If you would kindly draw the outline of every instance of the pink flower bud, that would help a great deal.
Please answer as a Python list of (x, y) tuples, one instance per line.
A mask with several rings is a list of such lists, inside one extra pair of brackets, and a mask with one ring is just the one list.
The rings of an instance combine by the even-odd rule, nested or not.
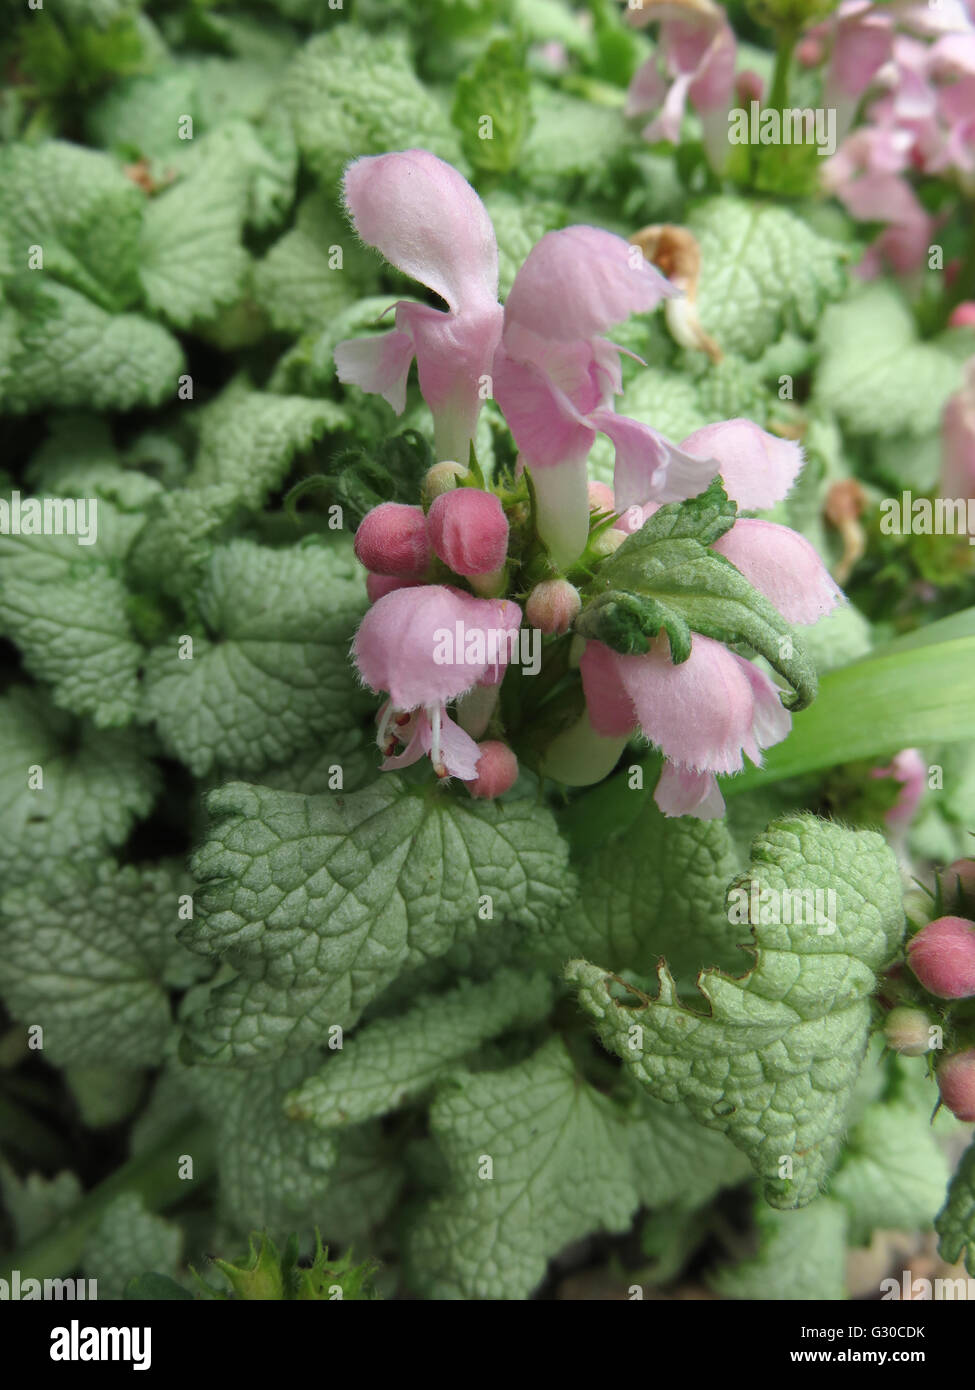
[(948, 320), (949, 327), (967, 327), (975, 325), (975, 301), (964, 301), (956, 306)]
[(503, 567), (507, 552), (508, 522), (499, 499), (493, 494), (471, 488), (460, 488), (440, 495), (434, 500), (427, 518), (428, 534), (436, 554), (455, 574), (475, 576), (495, 573)]
[(939, 998), (958, 999), (975, 995), (975, 924), (958, 916), (944, 916), (929, 923), (907, 943), (908, 964), (923, 987)]
[(422, 496), (428, 505), (438, 496), (455, 488), (459, 479), (466, 477), (469, 471), (467, 467), (457, 462), (447, 460), (439, 462), (431, 467), (426, 474), (421, 485)]
[(391, 502), (385, 502), (374, 508), (364, 517), (357, 530), (354, 545), (357, 558), (371, 572), (382, 575), (418, 578), (427, 569), (430, 559), (430, 549), (423, 512), (420, 507)]
[(616, 512), (614, 493), (612, 487), (605, 483), (594, 481), (588, 483), (588, 498), (590, 511), (594, 510), (602, 512)]
[(764, 82), (760, 75), (752, 69), (743, 69), (736, 74), (735, 83), (735, 94), (739, 105), (745, 106), (753, 100), (761, 102), (764, 94)]
[(900, 1006), (893, 1009), (885, 1020), (884, 1033), (887, 1043), (894, 1051), (907, 1056), (922, 1056), (930, 1049), (930, 1020), (922, 1010), (905, 1006)]
[(538, 629), (544, 634), (565, 634), (581, 610), (581, 598), (576, 588), (564, 579), (555, 579), (538, 583), (532, 590), (526, 602), (525, 613), (529, 625)]
[(477, 798), (492, 799), (501, 795), (513, 786), (518, 776), (518, 764), (516, 756), (505, 743), (495, 740), (488, 740), (478, 745), (480, 753), (476, 769), (477, 777), (466, 784), (472, 796)]
[(938, 1066), (936, 1074), (942, 1101), (949, 1110), (960, 1120), (967, 1123), (975, 1122), (975, 1048), (970, 1048), (963, 1052), (945, 1057)]
[(370, 573), (366, 575), (366, 589), (370, 603), (374, 603), (387, 594), (401, 588), (417, 586), (418, 580), (411, 576), (393, 576)]

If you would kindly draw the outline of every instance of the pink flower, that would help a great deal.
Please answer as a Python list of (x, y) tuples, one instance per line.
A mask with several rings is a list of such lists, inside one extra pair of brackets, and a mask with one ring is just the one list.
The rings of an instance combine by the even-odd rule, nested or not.
[(407, 377), (415, 355), (421, 391), (434, 416), (437, 458), (466, 460), (481, 404), (480, 383), (488, 374), (500, 333), (502, 312), (497, 300), (498, 267), (497, 246), (492, 224), (478, 195), (456, 170), (425, 150), (415, 150), (362, 158), (347, 169), (343, 185), (348, 209), (361, 239), (378, 249), (392, 265), (434, 291), (448, 306), (446, 311), (400, 300), (396, 305), (395, 331), (379, 336), (345, 341), (337, 345), (335, 357), (339, 379), (383, 396), (398, 414), (404, 409)]
[(975, 1122), (975, 1048), (970, 1048), (965, 1051), (945, 1057), (938, 1065), (936, 1073), (942, 1103), (960, 1120), (967, 1123)]
[(357, 529), (354, 546), (357, 558), (373, 574), (387, 576), (412, 577), (416, 583), (427, 568), (431, 557), (430, 544), (427, 534), (426, 521), (421, 507), (386, 501), (368, 512)]
[[(478, 755), (476, 742), (448, 717), (445, 706), (480, 684), (491, 684), (502, 680), (511, 649), (511, 639), (521, 625), (521, 609), (511, 601), (478, 599), (452, 587), (427, 585), (416, 588), (398, 589), (378, 599), (363, 618), (353, 643), (353, 655), (363, 682), (375, 691), (387, 691), (390, 699), (379, 715), (378, 745), (388, 754), (383, 769), (406, 766), (428, 753), (439, 776), (453, 775), (467, 781), (474, 780)], [(392, 755), (391, 739), (407, 745), (403, 754)]]
[(528, 623), (548, 635), (566, 633), (581, 610), (581, 600), (578, 590), (565, 579), (559, 578), (540, 582), (532, 589), (526, 602), (525, 613)]
[(757, 519), (741, 518), (713, 544), (713, 549), (731, 562), (755, 588), (765, 595), (789, 623), (799, 625), (815, 624), (842, 600), (842, 595), (813, 546), (801, 535), (785, 526)]
[(460, 488), (436, 496), (427, 517), (428, 532), (436, 554), (454, 573), (466, 576), (485, 576), (501, 570), (506, 560), (509, 526), (499, 498), (494, 494), (472, 488)]
[(762, 749), (783, 740), (792, 724), (773, 682), (753, 664), (713, 640), (695, 632), (688, 660), (676, 666), (672, 661), (666, 636), (660, 635), (646, 655), (624, 656), (595, 641), (588, 642), (579, 665), (592, 726), (600, 736), (621, 736), (640, 727), (644, 735), (661, 749), (669, 765), (654, 797), (666, 815), (694, 814), (707, 819), (722, 813), (723, 803), (714, 774), (741, 771), (745, 757), (760, 765)]
[(878, 779), (893, 778), (901, 783), (901, 790), (894, 805), (885, 815), (886, 824), (899, 833), (905, 832), (913, 820), (927, 784), (928, 771), (926, 762), (918, 749), (911, 748), (902, 751), (896, 755), (887, 767), (873, 769), (872, 776)]
[(502, 795), (512, 787), (518, 778), (518, 760), (510, 748), (499, 740), (487, 740), (478, 745), (479, 756), (476, 768), (476, 778), (468, 781), (468, 788), (473, 798), (492, 799)]
[(628, 91), (625, 112), (630, 116), (650, 111), (660, 112), (642, 131), (648, 141), (667, 140), (677, 145), (686, 104), (689, 100), (701, 118), (708, 160), (717, 171), (721, 171), (728, 154), (727, 117), (735, 87), (736, 39), (722, 8), (708, 0), (666, 0), (626, 12), (631, 23), (639, 25), (660, 21), (657, 51), (636, 73)]
[(951, 396), (945, 404), (942, 420), (942, 468), (939, 493), (946, 498), (975, 498), (975, 357), (966, 364), (963, 387)]
[(942, 999), (960, 999), (975, 996), (975, 924), (963, 917), (945, 916), (926, 924), (907, 944), (908, 965), (923, 987), (932, 994)]
[(877, 8), (870, 0), (842, 0), (830, 25), (833, 30), (833, 45), (824, 83), (824, 100), (826, 107), (837, 109), (837, 137), (842, 138), (853, 122), (860, 100), (891, 53), (895, 22), (890, 14)]
[(617, 461), (640, 458), (654, 495), (663, 502), (694, 495), (710, 481), (705, 467), (685, 457), (652, 428), (615, 414), (611, 399), (622, 390), (619, 349), (604, 336), (607, 330), (633, 313), (648, 311), (676, 291), (634, 246), (609, 232), (586, 226), (575, 226), (543, 235), (520, 268), (505, 306), (503, 332), (494, 362), (494, 393), (533, 479), (540, 532), (556, 564), (566, 568), (584, 550), (590, 515), (585, 462), (598, 430), (614, 440)]

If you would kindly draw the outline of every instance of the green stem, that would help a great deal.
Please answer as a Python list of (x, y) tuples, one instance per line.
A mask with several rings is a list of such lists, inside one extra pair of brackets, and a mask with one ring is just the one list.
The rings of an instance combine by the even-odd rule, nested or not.
[[(22, 1279), (63, 1277), (78, 1267), (87, 1238), (113, 1199), (123, 1193), (133, 1192), (141, 1196), (149, 1210), (163, 1209), (176, 1203), (196, 1184), (209, 1178), (216, 1167), (211, 1126), (193, 1119), (172, 1130), (157, 1146), (131, 1159), (83, 1197), (81, 1201), (46, 1231), (14, 1254), (7, 1265), (0, 1269), (0, 1277), (9, 1281), (13, 1270), (18, 1268)], [(193, 1179), (182, 1179), (179, 1175), (179, 1161), (184, 1154), (193, 1158)]]
[(798, 37), (798, 31), (793, 29), (782, 29), (779, 33), (773, 74), (765, 109), (775, 109), (781, 113), (788, 105), (790, 71), (793, 56)]

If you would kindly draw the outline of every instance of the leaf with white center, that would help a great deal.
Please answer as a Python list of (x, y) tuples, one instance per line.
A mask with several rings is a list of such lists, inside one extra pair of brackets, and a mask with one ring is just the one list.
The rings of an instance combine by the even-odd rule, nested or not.
[(73, 863), (101, 858), (107, 848), (124, 842), (134, 822), (149, 813), (157, 793), (160, 778), (149, 757), (145, 737), (132, 731), (94, 731), (49, 706), (38, 690), (16, 687), (0, 699), (0, 881), (5, 887), (44, 878), (53, 863), (65, 858)]
[(177, 1224), (149, 1211), (139, 1193), (122, 1192), (110, 1202), (85, 1243), (82, 1265), (85, 1276), (98, 1281), (98, 1296), (102, 1299), (121, 1299), (125, 1286), (131, 1278), (149, 1272), (172, 1275), (178, 1270), (183, 1242), (183, 1233)]
[(411, 788), (392, 774), (355, 793), (308, 796), (235, 783), (210, 794), (207, 805), (214, 823), (192, 866), (200, 884), (195, 921), (186, 928), (186, 943), (233, 966), (240, 975), (215, 991), (203, 1018), (191, 1021), (190, 1040), (209, 1060), (254, 1063), (283, 1052), (326, 1042), (330, 1026), (352, 1027), (364, 1009), (400, 972), (446, 953), (455, 942), (492, 929), (492, 921), (508, 917), (528, 927), (565, 907), (570, 891), (566, 847), (549, 812), (529, 799), (480, 803), (433, 788)]
[(740, 867), (735, 845), (723, 820), (703, 821), (689, 817), (665, 818), (645, 792), (634, 791), (629, 794), (644, 803), (635, 820), (622, 835), (586, 855), (584, 833), (580, 837), (578, 861), (579, 893), (566, 912), (537, 933), (528, 933), (528, 941), (561, 963), (578, 956), (610, 962), (613, 969), (652, 973), (660, 956), (665, 956), (678, 977), (712, 964), (729, 969), (744, 959), (736, 947), (743, 937), (742, 927), (731, 924), (724, 910), (726, 885)]
[(136, 313), (112, 314), (74, 290), (49, 280), (42, 284), (27, 280), (18, 284), (13, 301), (19, 315), (16, 349), (5, 386), (4, 408), (18, 415), (50, 406), (125, 411), (174, 399), (184, 362), (181, 346), (164, 327)]
[(841, 1203), (823, 1198), (798, 1211), (775, 1211), (759, 1201), (755, 1213), (760, 1242), (759, 1253), (719, 1272), (708, 1281), (719, 1295), (728, 1299), (770, 1301), (841, 1301), (847, 1298), (845, 1275), (847, 1215)]
[(756, 358), (788, 328), (809, 334), (816, 327), (824, 304), (841, 296), (848, 280), (844, 262), (848, 252), (841, 244), (829, 240), (788, 209), (732, 196), (710, 198), (696, 208), (687, 222), (700, 243), (701, 263), (697, 300), (701, 324), (724, 351)]
[(962, 359), (936, 341), (921, 342), (914, 315), (904, 296), (889, 281), (877, 281), (864, 287), (854, 296), (826, 310), (819, 328), (821, 358), (813, 389), (814, 400), (834, 412), (850, 433), (896, 441), (901, 436), (921, 437), (939, 430), (942, 408), (949, 395), (962, 386)]
[(202, 414), (198, 453), (190, 480), (190, 485), (234, 484), (242, 501), (255, 510), (263, 504), (269, 491), (282, 483), (295, 456), (309, 449), (322, 434), (344, 428), (348, 417), (336, 403), (293, 396), (281, 396), (249, 389), (245, 383), (235, 379)]
[(738, 905), (754, 928), (755, 967), (738, 979), (705, 970), (697, 982), (708, 1008), (681, 1002), (666, 963), (661, 963), (657, 998), (639, 995), (636, 1004), (622, 997), (617, 978), (587, 961), (572, 961), (566, 971), (607, 1048), (616, 1053), (659, 1100), (684, 1102), (700, 1123), (723, 1131), (752, 1160), (770, 1204), (783, 1208), (805, 1205), (817, 1195), (838, 1157), (847, 1108), (867, 1043), (875, 973), (892, 959), (904, 928), (899, 876), (894, 855), (878, 833), (851, 831), (810, 816), (796, 816), (776, 823), (754, 842), (751, 870), (736, 882)]
[(287, 1098), (287, 1114), (307, 1119), (326, 1129), (358, 1123), (396, 1108), (426, 1092), (451, 1065), (510, 1027), (539, 1020), (550, 1010), (553, 991), (547, 976), (502, 969), (491, 981), (478, 985), (464, 980), (447, 994), (422, 996), (406, 1013), (367, 1024), (327, 1061), (324, 1067)]
[(44, 1052), (58, 1065), (95, 1065), (113, 1060), (131, 1068), (159, 1063), (172, 1026), (168, 985), (183, 985), (201, 973), (201, 962), (177, 942), (180, 896), (189, 892), (192, 884), (180, 866), (169, 863), (146, 869), (102, 863), (92, 868), (74, 868), (68, 863), (49, 868), (33, 884), (7, 890), (0, 899), (0, 951), (5, 963), (2, 993), (10, 1013), (26, 1024), (39, 1023), (44, 1029)]
[(949, 1175), (947, 1161), (931, 1128), (930, 1115), (934, 1099), (924, 1111), (900, 1100), (872, 1103), (847, 1136), (842, 1158), (829, 1184), (830, 1195), (846, 1204), (850, 1215), (850, 1244), (867, 1245), (875, 1227), (911, 1230), (927, 1227), (944, 1196)]
[[(145, 669), (145, 705), (166, 747), (200, 777), (217, 766), (251, 774), (311, 746), (317, 739), (348, 729), (370, 704), (357, 684), (347, 650), (365, 603), (363, 582), (347, 538), (277, 550), (244, 539), (216, 548), (205, 568), (197, 599), (204, 630), (176, 635), (150, 653)], [(192, 655), (188, 658), (183, 636), (193, 636)]]
[(450, 1176), (447, 1194), (433, 1199), (415, 1218), (407, 1238), (407, 1273), (410, 1284), (427, 1299), (527, 1299), (544, 1277), (547, 1260), (570, 1242), (600, 1229), (615, 1232), (625, 1230), (638, 1204), (623, 1125), (613, 1104), (580, 1079), (561, 1040), (555, 1037), (526, 1062), (498, 1072), (459, 1073), (443, 1083), (431, 1107), (429, 1124), (445, 1156)]
[(321, 1060), (316, 1052), (288, 1058), (272, 1066), (243, 1071), (203, 1066), (177, 1069), (189, 1093), (216, 1127), (220, 1212), (237, 1230), (269, 1229), (273, 1237), (287, 1236), (292, 1229), (315, 1224), (318, 1207), (324, 1200), (338, 1153), (334, 1139), (315, 1127), (289, 1119), (284, 1112), (284, 1098)]

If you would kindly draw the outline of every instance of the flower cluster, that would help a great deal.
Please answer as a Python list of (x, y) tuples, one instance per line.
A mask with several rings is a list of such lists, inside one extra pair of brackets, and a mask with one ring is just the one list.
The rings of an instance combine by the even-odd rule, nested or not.
[[(861, 265), (860, 274), (876, 275), (885, 262), (902, 273), (923, 265), (937, 225), (918, 198), (910, 179), (911, 174), (952, 174), (970, 193), (975, 187), (975, 27), (960, 0), (942, 4), (876, 5), (867, 0), (843, 0), (833, 17), (806, 37), (814, 57), (818, 43), (829, 45), (830, 53), (824, 81), (824, 100), (837, 109), (842, 145), (824, 167), (824, 181), (856, 220), (887, 224)], [(847, 135), (860, 104), (866, 96), (865, 123)]]
[[(642, 629), (622, 642), (614, 637), (613, 598), (600, 576), (650, 533), (671, 534), (656, 513), (703, 494), (718, 479), (708, 541), (686, 542), (720, 584), (742, 585), (776, 633), (817, 621), (841, 599), (810, 543), (785, 526), (737, 513), (769, 508), (786, 496), (802, 467), (801, 447), (740, 418), (707, 425), (678, 444), (614, 408), (622, 387), (620, 352), (606, 333), (632, 313), (647, 311), (679, 292), (631, 243), (595, 227), (575, 226), (543, 235), (520, 268), (503, 310), (497, 302), (497, 249), (490, 221), (475, 192), (455, 170), (423, 150), (358, 159), (345, 174), (345, 197), (356, 229), (394, 265), (440, 295), (448, 310), (399, 302), (392, 332), (338, 344), (338, 375), (403, 409), (409, 365), (416, 356), (420, 389), (434, 416), (437, 462), (424, 479), (422, 504), (383, 503), (363, 518), (355, 542), (372, 602), (354, 641), (353, 655), (364, 683), (389, 697), (379, 714), (379, 742), (390, 769), (430, 756), (437, 775), (460, 778), (477, 795), (498, 796), (518, 775), (511, 741), (541, 774), (578, 786), (608, 774), (630, 738), (641, 732), (667, 759), (655, 797), (666, 814), (720, 815), (724, 807), (715, 775), (733, 773), (786, 736), (791, 723), (783, 692), (766, 671), (724, 642), (746, 643), (690, 622), (686, 649), (674, 646), (682, 619), (660, 622), (639, 578), (621, 602), (640, 608)], [(545, 641), (539, 686), (556, 697), (533, 723), (499, 702), (499, 686), (525, 649), (522, 617)], [(517, 449), (517, 466), (486, 483), (472, 449), (479, 407), (491, 395), (503, 413)], [(589, 484), (585, 463), (598, 431), (615, 446), (615, 485)], [(608, 627), (594, 620), (597, 596), (609, 608)]]
[[(937, 1066), (936, 1074), (943, 1104), (962, 1121), (975, 1122), (975, 1046), (971, 1046), (972, 1034), (963, 1014), (957, 1021), (951, 1016), (951, 1004), (975, 998), (975, 892), (975, 861), (968, 859), (954, 862), (941, 875), (939, 897), (957, 910), (926, 923), (907, 943), (906, 956), (910, 973), (925, 992), (939, 1002), (940, 1024), (934, 1025), (926, 1001), (901, 1003), (892, 1009), (885, 1022), (885, 1035), (890, 1047), (907, 1055), (924, 1055), (934, 1046), (941, 1047), (941, 1033), (951, 1042)], [(909, 980), (898, 988), (907, 997), (913, 988)]]

